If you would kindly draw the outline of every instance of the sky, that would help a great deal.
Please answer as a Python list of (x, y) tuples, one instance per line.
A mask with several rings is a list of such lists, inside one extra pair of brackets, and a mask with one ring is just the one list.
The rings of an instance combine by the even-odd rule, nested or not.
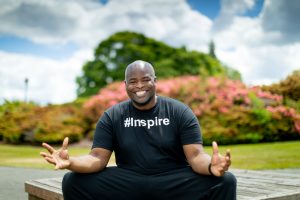
[[(276, 83), (285, 78), (295, 70), (300, 69), (300, 23), (297, 22), (300, 17), (300, 1), (296, 0), (158, 0), (51, 0), (44, 1), (35, 0), (0, 0), (0, 103), (5, 100), (25, 100), (34, 101), (41, 104), (58, 104), (76, 100), (76, 77), (82, 75), (82, 67), (85, 62), (92, 60), (95, 47), (103, 40), (116, 32), (127, 30), (142, 33), (149, 37), (162, 41), (174, 47), (186, 46), (190, 50), (196, 50), (208, 53), (208, 44), (212, 39), (215, 43), (215, 52), (218, 59), (225, 64), (237, 70), (241, 73), (243, 81), (249, 86)], [(28, 79), (27, 88), (24, 79)]]

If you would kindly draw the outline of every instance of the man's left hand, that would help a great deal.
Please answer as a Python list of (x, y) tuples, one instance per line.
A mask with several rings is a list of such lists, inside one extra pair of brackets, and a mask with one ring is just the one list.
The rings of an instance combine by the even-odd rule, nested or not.
[(230, 151), (231, 150), (227, 149), (226, 154), (227, 155), (223, 156), (219, 153), (218, 146), (216, 142), (214, 142), (212, 143), (213, 153), (211, 161), (211, 171), (213, 174), (211, 175), (218, 176), (223, 176), (224, 174), (228, 169), (231, 164), (231, 160)]

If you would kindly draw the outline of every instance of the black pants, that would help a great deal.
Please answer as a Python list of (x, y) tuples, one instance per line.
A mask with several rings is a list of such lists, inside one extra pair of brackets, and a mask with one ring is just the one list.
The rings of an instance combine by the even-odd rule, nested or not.
[(140, 200), (198, 200), (202, 199), (223, 200), (236, 200), (236, 178), (230, 172), (226, 172), (223, 177), (216, 177), (196, 174), (188, 167), (174, 170), (154, 175), (144, 175), (128, 170), (115, 167), (109, 167), (99, 173), (87, 174), (82, 174), (71, 172), (65, 174), (62, 184), (63, 194), (65, 200)]

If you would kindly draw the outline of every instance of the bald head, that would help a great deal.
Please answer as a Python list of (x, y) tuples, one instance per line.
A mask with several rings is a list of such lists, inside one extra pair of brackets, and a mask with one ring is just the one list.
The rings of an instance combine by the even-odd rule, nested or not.
[(128, 81), (128, 77), (132, 74), (133, 71), (147, 71), (154, 79), (155, 77), (155, 72), (153, 66), (149, 63), (145, 61), (140, 60), (136, 60), (138, 61), (135, 61), (128, 65), (125, 71), (125, 81)]
[(127, 93), (133, 104), (137, 109), (143, 110), (147, 110), (153, 108), (156, 103), (156, 79), (154, 70), (151, 64), (147, 62), (139, 60), (128, 65), (125, 71), (125, 84)]

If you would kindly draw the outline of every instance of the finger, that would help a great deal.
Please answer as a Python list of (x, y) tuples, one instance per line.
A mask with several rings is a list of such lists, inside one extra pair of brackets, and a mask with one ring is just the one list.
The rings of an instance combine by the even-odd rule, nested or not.
[(226, 171), (228, 171), (229, 167), (227, 166), (228, 167), (224, 167), (223, 169), (224, 173)]
[(221, 165), (222, 168), (225, 168), (227, 166), (227, 162), (223, 162)]
[(47, 157), (45, 157), (45, 159), (48, 163), (56, 165), (54, 164), (56, 164), (54, 160), (54, 159)]
[(46, 143), (42, 143), (42, 146), (46, 148), (49, 152), (50, 153), (52, 154), (55, 150), (55, 149)]
[(40, 152), (40, 155), (44, 157), (53, 157), (49, 154), (44, 152)]
[(56, 162), (55, 169), (56, 170), (64, 168), (63, 167), (63, 162), (60, 161)]
[(59, 165), (57, 164), (61, 162), (60, 161), (57, 157), (58, 156), (53, 156), (52, 159), (53, 157), (53, 161), (55, 165)]
[(44, 157), (48, 154), (44, 152), (40, 152), (40, 155)]
[(56, 163), (55, 168), (55, 170), (57, 170), (61, 168), (61, 165), (58, 163)]
[(224, 175), (225, 171), (224, 168), (219, 168), (218, 170), (221, 176)]
[(62, 148), (63, 150), (67, 150), (69, 139), (70, 138), (66, 137), (63, 142)]
[(214, 141), (212, 142), (213, 154), (219, 154), (218, 146), (216, 142)]
[(230, 158), (227, 157), (226, 160), (226, 165), (229, 167), (231, 165), (231, 161)]
[(232, 158), (231, 157), (230, 149), (227, 149), (226, 153), (226, 157)]

